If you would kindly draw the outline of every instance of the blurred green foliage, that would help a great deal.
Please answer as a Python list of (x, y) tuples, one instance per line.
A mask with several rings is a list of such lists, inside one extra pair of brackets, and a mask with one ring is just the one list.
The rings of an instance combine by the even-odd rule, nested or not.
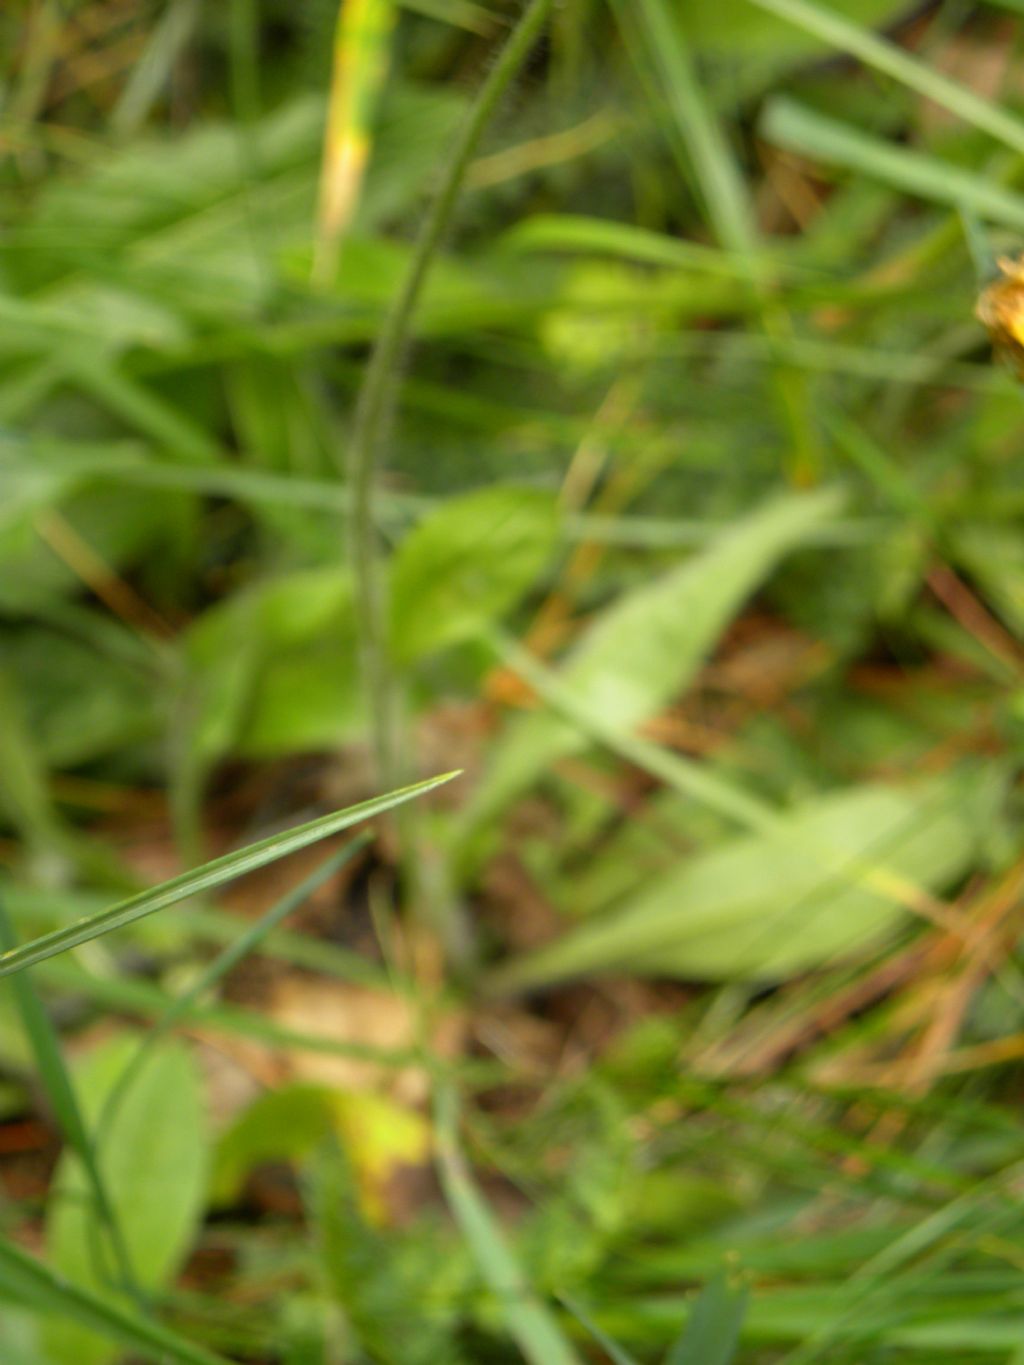
[[(349, 440), (367, 359), (414, 261), (414, 239), (468, 109), (520, 7), (502, 0), (405, 0), (362, 59), (368, 81), (351, 134), (369, 153), (353, 219), (317, 250), (325, 108), (337, 70), (335, 0), (20, 1), (0, 13), (0, 888), (53, 1029), (0, 994), (0, 1113), (64, 1129), (56, 1174), (0, 1204), (0, 1335), (5, 1363), (67, 1365), (122, 1358), (308, 1364), (596, 1360), (673, 1365), (921, 1365), (1019, 1361), (1024, 1242), (1013, 1068), (1020, 1056), (1019, 771), (1024, 738), (1022, 393), (972, 314), (999, 253), (1020, 251), (1024, 126), (1019, 5), (836, 0), (562, 0), (478, 148), (393, 373), (371, 517), (384, 571), (384, 659), (397, 695), (395, 740), (411, 779), (466, 766), (463, 780), (395, 820), (354, 892), (376, 937), (257, 928), (262, 969), (407, 1021), (385, 1040), (319, 1030), (229, 980), (187, 1014), (203, 1045), (162, 1041), (107, 1131), (95, 1119), (135, 1045), (125, 1019), (161, 1020), (237, 927), (223, 908), (175, 902), (352, 822), (340, 816), (290, 838), (279, 829), (380, 793), (372, 768), (359, 575), (352, 570)], [(383, 1090), (434, 1131), (438, 1180), (387, 1219), (362, 1198), (367, 1153), (398, 1166), (374, 1114), (339, 1124), (336, 1100)], [(246, 1096), (214, 1122), (214, 1050), (270, 1053), (360, 1067)], [(270, 833), (262, 854), (150, 891), (151, 882)], [(96, 1143), (97, 1180), (61, 1114), (69, 1075)], [(138, 1282), (125, 1282), (98, 1207), (104, 1181)], [(267, 1162), (289, 1172), (278, 1212), (252, 1202)], [(458, 1041), (442, 1045), (433, 1026), (454, 1017)]]

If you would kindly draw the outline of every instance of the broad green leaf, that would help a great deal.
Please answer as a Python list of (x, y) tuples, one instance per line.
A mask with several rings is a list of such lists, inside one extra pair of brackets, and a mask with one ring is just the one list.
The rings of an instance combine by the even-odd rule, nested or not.
[(3, 1326), (3, 1342), (5, 1350), (5, 1365), (47, 1365), (39, 1341), (39, 1319), (31, 1312), (6, 1299), (3, 1293), (2, 1278), (0, 1278), (0, 1318)]
[(404, 663), (474, 635), (508, 609), (538, 579), (559, 539), (556, 499), (541, 490), (499, 485), (449, 500), (419, 523), (401, 543), (392, 567), (392, 638), (395, 657)]
[[(246, 154), (235, 127), (201, 119), (183, 133), (151, 134), (98, 159), (87, 175), (52, 179), (32, 218), (20, 230), (19, 241), (45, 240), (50, 259), (72, 265), (84, 261), (93, 280), (142, 277), (155, 298), (169, 300), (175, 308), (205, 313), (219, 321), (259, 302), (268, 287), (266, 264), (242, 237), (254, 215), (271, 246), (307, 242), (315, 200), (324, 111), (322, 99), (304, 92), (275, 109), (253, 128), (253, 149), (260, 174), (255, 181), (247, 174)], [(404, 83), (387, 92), (359, 219), (362, 229), (403, 211), (420, 191), (439, 148), (444, 146), (463, 110), (464, 98), (452, 89)], [(89, 317), (84, 294), (75, 299), (83, 311), (69, 310), (87, 333)]]
[(197, 661), (211, 663), (226, 649), (236, 644), (244, 631), (268, 636), (274, 650), (291, 648), (336, 630), (348, 609), (351, 593), (347, 572), (341, 569), (326, 568), (301, 571), (257, 583), (204, 614), (190, 631), (190, 652)]
[[(607, 608), (585, 632), (560, 670), (560, 681), (584, 709), (600, 714), (604, 726), (626, 733), (687, 687), (737, 609), (786, 552), (800, 544), (838, 509), (838, 497), (828, 492), (779, 500), (737, 522), (703, 550), (653, 582), (630, 593)], [(476, 830), (534, 782), (551, 763), (588, 745), (586, 734), (558, 716), (540, 712), (513, 723), (496, 748), (491, 767), (469, 811), (469, 828)]]
[(311, 821), (228, 854), (79, 922), (56, 930), (0, 955), (0, 977), (49, 958), (189, 897), (212, 889), (307, 846), (424, 793), (456, 776), (451, 773), (430, 779)]
[(349, 576), (344, 570), (328, 568), (297, 572), (256, 584), (206, 612), (191, 628), (186, 649), (191, 672), (185, 684), (193, 719), (190, 742), (204, 763), (230, 753), (266, 755), (314, 749), (338, 742), (362, 721), (355, 628)]
[[(155, 1050), (103, 1135), (96, 1157), (139, 1284), (150, 1291), (165, 1286), (177, 1271), (193, 1239), (202, 1210), (206, 1179), (206, 1136), (200, 1078), (190, 1053), (179, 1043), (169, 1041)], [(47, 1249), (49, 1263), (74, 1283), (106, 1296), (113, 1273), (98, 1229), (87, 1177), (78, 1157), (66, 1151), (58, 1166), (47, 1214)], [(91, 1052), (77, 1070), (76, 1084), (87, 1119), (94, 1121), (137, 1045), (132, 1036), (122, 1035)], [(109, 1342), (70, 1322), (51, 1322), (44, 1333), (55, 1365), (97, 1365), (117, 1357)]]
[[(0, 1237), (0, 1297), (26, 1306), (47, 1322), (68, 1319), (138, 1354), (141, 1359), (173, 1362), (177, 1365), (228, 1365), (226, 1359), (195, 1344), (159, 1324), (152, 1317), (110, 1302), (90, 1289), (73, 1283), (50, 1267), (5, 1239)], [(45, 1365), (57, 1365), (48, 1354)]]
[(354, 641), (344, 633), (336, 640), (323, 640), (268, 661), (253, 693), (251, 710), (239, 741), (239, 753), (256, 758), (267, 758), (283, 754), (330, 749), (358, 735), (364, 723), (363, 699), (356, 691), (358, 668)]
[(298, 1160), (312, 1153), (336, 1129), (331, 1104), (333, 1092), (322, 1085), (294, 1084), (267, 1092), (256, 1099), (235, 1119), (219, 1139), (215, 1150), (212, 1183), (212, 1197), (216, 1204), (229, 1204), (237, 1197), (248, 1175), (257, 1165), (270, 1161)]
[(898, 887), (940, 891), (964, 873), (979, 848), (993, 789), (974, 772), (957, 772), (947, 777), (901, 787), (871, 784), (821, 797), (779, 819), (776, 829), (728, 841), (703, 854), (681, 859), (673, 871), (665, 871), (616, 910), (588, 922), (551, 945), (522, 958), (498, 974), (498, 983), (506, 987), (529, 988), (566, 977), (613, 970), (696, 979), (771, 981), (823, 965), (878, 941), (908, 917), (897, 893)]
[(586, 857), (568, 861), (568, 868), (562, 875), (553, 899), (573, 916), (586, 917), (620, 903), (646, 881), (675, 866), (684, 851), (690, 853), (735, 830), (735, 823), (723, 821), (722, 815), (701, 802), (681, 800), (679, 790), (666, 786), (656, 793), (626, 821), (602, 833), (599, 844), (587, 852)]
[(358, 1187), (363, 1214), (373, 1221), (382, 1212), (381, 1197), (397, 1168), (425, 1163), (429, 1147), (429, 1131), (422, 1116), (385, 1096), (366, 1091), (344, 1091), (312, 1084), (296, 1084), (261, 1095), (237, 1118), (221, 1138), (216, 1151), (213, 1190), (217, 1203), (229, 1203), (236, 1198), (252, 1168), (267, 1161), (298, 1161), (311, 1155), (328, 1137), (342, 1142)]

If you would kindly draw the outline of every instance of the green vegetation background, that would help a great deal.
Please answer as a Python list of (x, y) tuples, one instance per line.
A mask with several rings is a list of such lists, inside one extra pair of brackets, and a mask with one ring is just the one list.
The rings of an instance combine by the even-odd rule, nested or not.
[[(705, 0), (346, 0), (18, 0), (0, 15), (0, 1349), (5, 1365), (103, 1365), (124, 1360), (304, 1365), (603, 1361), (684, 1365), (1022, 1364), (1024, 1221), (1020, 1207), (1020, 761), (1024, 739), (1024, 406), (1014, 366), (995, 363), (974, 307), (1024, 232), (1024, 49), (1020, 1)], [(351, 844), (336, 835), (396, 807)]]

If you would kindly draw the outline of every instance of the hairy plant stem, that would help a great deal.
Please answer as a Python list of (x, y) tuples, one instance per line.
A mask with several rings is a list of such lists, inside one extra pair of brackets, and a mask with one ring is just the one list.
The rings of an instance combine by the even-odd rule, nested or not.
[(414, 314), (433, 260), (448, 227), (470, 161), (495, 108), (542, 31), (553, 0), (530, 0), (485, 80), (463, 124), (417, 238), (405, 277), (389, 310), (369, 360), (359, 394), (348, 452), (348, 469), (351, 497), (348, 532), (360, 637), (363, 682), (367, 696), (379, 782), (387, 786), (403, 766), (400, 754), (401, 706), (389, 656), (386, 584), (378, 546), (374, 486), (383, 441), (393, 410), (398, 377)]

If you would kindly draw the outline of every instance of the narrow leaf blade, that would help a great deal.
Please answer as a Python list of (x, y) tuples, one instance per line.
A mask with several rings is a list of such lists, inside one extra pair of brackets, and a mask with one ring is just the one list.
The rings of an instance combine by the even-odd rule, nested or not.
[(215, 888), (318, 841), (415, 798), (452, 779), (458, 773), (452, 772), (395, 791), (309, 822), (226, 855), (78, 923), (64, 927), (0, 955), (0, 978), (61, 953), (189, 897)]

